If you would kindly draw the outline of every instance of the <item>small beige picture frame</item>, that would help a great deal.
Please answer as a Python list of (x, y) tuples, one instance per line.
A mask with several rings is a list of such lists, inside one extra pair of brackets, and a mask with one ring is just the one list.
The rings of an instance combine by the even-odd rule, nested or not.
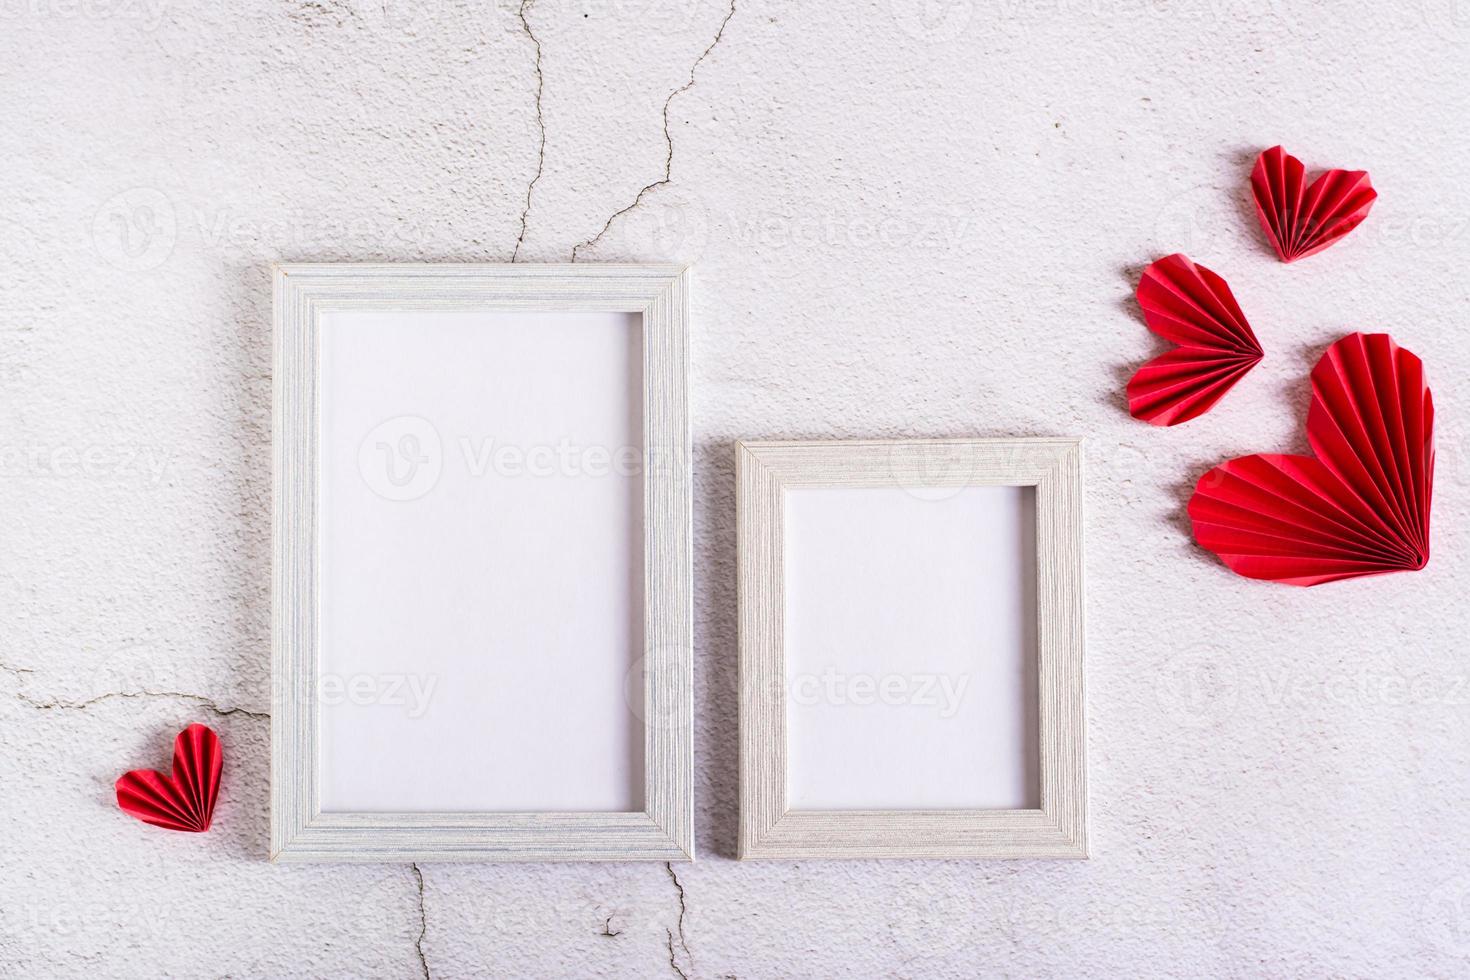
[[(1087, 856), (1081, 456), (1079, 440), (1054, 438), (812, 442), (738, 442), (737, 447), (740, 722), (740, 858), (1083, 858)], [(788, 492), (813, 488), (949, 488), (1034, 487), (1034, 517), (1034, 632), (1034, 659), (1035, 808), (995, 809), (808, 809), (791, 807), (787, 657)]]

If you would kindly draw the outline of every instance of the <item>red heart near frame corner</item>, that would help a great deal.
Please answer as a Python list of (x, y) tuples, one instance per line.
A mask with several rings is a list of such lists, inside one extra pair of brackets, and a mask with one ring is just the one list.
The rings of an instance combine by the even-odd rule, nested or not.
[(1429, 531), (1434, 469), (1433, 402), (1420, 359), (1384, 334), (1353, 333), (1331, 345), (1312, 372), (1312, 399), (1306, 427), (1313, 456), (1266, 454), (1247, 456), (1217, 466), (1200, 479), (1188, 506), (1197, 542), (1242, 576), (1305, 586), (1369, 575), (1422, 569), (1429, 560)]
[(1153, 262), (1143, 272), (1135, 294), (1149, 330), (1178, 346), (1143, 364), (1127, 384), (1130, 415), (1159, 426), (1173, 426), (1205, 413), (1264, 357), (1261, 345), (1223, 278), (1179, 252)]
[(201, 724), (192, 724), (176, 736), (171, 776), (151, 770), (135, 770), (124, 774), (115, 783), (118, 806), (124, 811), (145, 823), (173, 830), (198, 833), (209, 829), (220, 786), (223, 758), (218, 737), (213, 730)]

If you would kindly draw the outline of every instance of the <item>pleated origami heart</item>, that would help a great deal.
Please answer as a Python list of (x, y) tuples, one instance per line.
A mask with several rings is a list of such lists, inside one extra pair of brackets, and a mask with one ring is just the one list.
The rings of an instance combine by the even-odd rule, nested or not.
[(149, 769), (130, 771), (117, 780), (115, 787), (119, 807), (143, 822), (168, 829), (189, 832), (203, 832), (209, 828), (219, 790), (223, 759), (218, 737), (205, 725), (193, 724), (180, 733), (175, 740), (172, 777)]
[(1155, 425), (1170, 426), (1193, 419), (1209, 409), (1263, 357), (1262, 348), (1224, 280), (1213, 272), (1195, 264), (1181, 253), (1157, 260), (1145, 269), (1136, 292), (1148, 329), (1179, 346), (1143, 364), (1126, 385), (1131, 415)]
[(1377, 195), (1365, 171), (1328, 170), (1307, 186), (1303, 164), (1277, 145), (1261, 153), (1250, 177), (1257, 213), (1268, 238), (1283, 262), (1291, 262), (1319, 252), (1341, 239), (1365, 219)]
[(1331, 345), (1313, 371), (1307, 434), (1314, 456), (1256, 455), (1235, 459), (1211, 470), (1199, 481), (1188, 508), (1197, 542), (1218, 555), (1233, 571), (1247, 577), (1306, 586), (1348, 578), (1423, 568), (1429, 559), (1429, 531), (1434, 463), (1432, 398), (1419, 357), (1397, 346), (1389, 335), (1354, 333)]

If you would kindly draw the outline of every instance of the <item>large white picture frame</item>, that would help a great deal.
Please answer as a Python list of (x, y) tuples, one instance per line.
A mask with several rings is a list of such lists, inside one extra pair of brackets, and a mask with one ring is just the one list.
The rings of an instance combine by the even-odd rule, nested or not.
[[(742, 442), (737, 444), (740, 718), (740, 857), (745, 858), (1078, 858), (1087, 857), (1087, 788), (1083, 630), (1081, 453), (1076, 439), (1028, 439), (817, 442)], [(947, 497), (965, 488), (1022, 487), (1034, 498), (1034, 599), (1022, 625), (1034, 638), (1035, 804), (1008, 807), (910, 806), (793, 807), (791, 713), (796, 706), (787, 661), (793, 629), (787, 578), (791, 570), (791, 494), (809, 490), (861, 490), (891, 492)], [(858, 549), (875, 528), (852, 526), (842, 545)], [(878, 570), (901, 555), (874, 555), (864, 568)], [(857, 580), (839, 565), (828, 565), (849, 587)], [(863, 703), (873, 704), (876, 686), (869, 677)], [(805, 509), (818, 526), (826, 511)], [(828, 498), (822, 505), (830, 510), (841, 498)], [(910, 525), (898, 521), (900, 537)]]
[[(676, 861), (693, 859), (693, 791), (690, 524), (691, 485), (687, 387), (688, 274), (682, 267), (663, 265), (443, 265), (285, 264), (274, 269), (274, 520), (271, 859), (278, 861)], [(352, 601), (371, 622), (392, 624), (391, 612), (362, 605), (369, 591), (346, 588), (365, 553), (353, 536), (333, 531), (332, 513), (323, 513), (323, 491), (345, 449), (323, 443), (340, 398), (374, 398), (374, 381), (352, 391), (353, 368), (413, 352), (412, 329), (461, 331), (484, 351), (480, 323), (533, 343), (541, 324), (565, 346), (583, 316), (627, 316), (636, 326), (635, 346), (603, 343), (615, 355), (584, 357), (591, 370), (626, 356), (634, 410), (626, 414), (644, 453), (634, 493), (612, 503), (641, 502), (628, 564), (641, 602), (630, 614), (637, 663), (626, 674), (637, 687), (626, 697), (639, 734), (631, 762), (643, 803), (610, 811), (596, 804), (549, 810), (398, 807), (323, 808), (324, 792), (345, 800), (375, 798), (374, 772), (349, 773), (355, 781), (327, 780), (323, 768), (323, 723), (336, 717), (320, 671), (324, 604), (335, 603), (333, 637), (354, 625)], [(329, 353), (330, 390), (323, 392), (324, 353), (380, 327), (387, 354), (370, 349), (357, 360)], [(568, 718), (562, 752), (579, 752), (578, 740), (600, 739), (593, 716)], [(504, 702), (512, 707), (540, 699), (551, 709), (568, 712), (568, 706), (542, 688)], [(432, 506), (464, 508), (466, 519), (476, 519), (475, 503), (441, 493)], [(625, 667), (598, 663), (587, 673), (617, 679)], [(502, 398), (515, 384), (486, 381), (485, 390)], [(606, 602), (580, 605), (617, 610), (625, 596), (614, 592)], [(406, 751), (385, 728), (382, 752)], [(397, 369), (379, 375), (384, 389), (400, 384)], [(336, 737), (334, 759), (356, 744)], [(556, 790), (557, 771), (533, 775)], [(350, 657), (356, 648), (340, 643), (331, 657)], [(348, 506), (349, 495), (335, 492), (330, 507)], [(473, 399), (475, 386), (461, 384), (456, 397)], [(614, 528), (605, 537), (616, 545), (623, 531)], [(493, 417), (497, 403), (485, 402), (483, 416)], [(498, 569), (496, 575), (512, 580), (516, 569)]]

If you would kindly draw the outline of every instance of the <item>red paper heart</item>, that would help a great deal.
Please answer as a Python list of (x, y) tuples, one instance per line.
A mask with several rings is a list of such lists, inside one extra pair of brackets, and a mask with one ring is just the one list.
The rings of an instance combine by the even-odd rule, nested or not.
[(1365, 219), (1377, 195), (1365, 171), (1330, 170), (1322, 173), (1308, 188), (1302, 163), (1278, 145), (1261, 153), (1250, 177), (1257, 212), (1266, 234), (1282, 261), (1291, 262), (1323, 250), (1345, 236)]
[(1162, 427), (1178, 424), (1203, 414), (1263, 357), (1262, 348), (1224, 280), (1208, 269), (1196, 265), (1181, 253), (1157, 260), (1145, 269), (1136, 292), (1148, 329), (1179, 346), (1145, 363), (1126, 386), (1131, 415)]
[(1313, 395), (1306, 432), (1315, 456), (1255, 455), (1232, 460), (1210, 471), (1199, 482), (1188, 507), (1197, 541), (1242, 576), (1309, 586), (1345, 578), (1424, 568), (1429, 558), (1429, 530), (1434, 462), (1432, 398), (1418, 357), (1396, 345), (1388, 335), (1354, 333), (1331, 345), (1312, 373)]
[(177, 831), (202, 832), (209, 828), (219, 789), (223, 758), (218, 738), (214, 732), (204, 725), (192, 724), (178, 735), (175, 741), (172, 777), (150, 770), (132, 770), (118, 779), (115, 786), (118, 804), (123, 810), (145, 823)]

